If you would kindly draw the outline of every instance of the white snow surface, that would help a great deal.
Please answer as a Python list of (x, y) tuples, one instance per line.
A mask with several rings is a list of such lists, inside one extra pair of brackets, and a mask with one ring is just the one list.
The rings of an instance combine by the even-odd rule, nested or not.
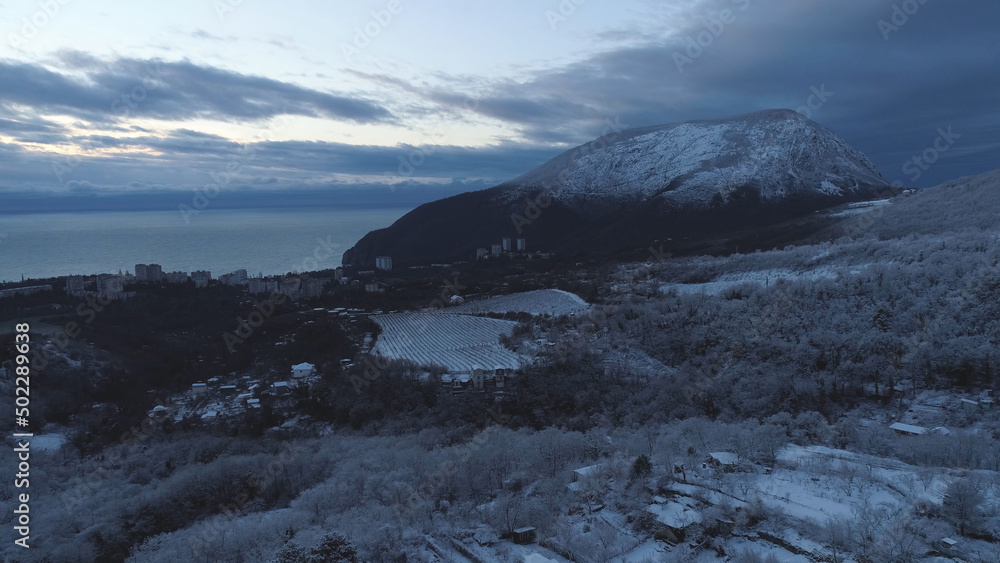
[(509, 313), (520, 312), (536, 315), (546, 314), (554, 316), (580, 313), (589, 310), (589, 305), (580, 297), (570, 292), (554, 289), (544, 289), (498, 296), (475, 301), (468, 301), (460, 305), (439, 309), (439, 311), (451, 314)]
[[(940, 504), (951, 477), (941, 475), (922, 483), (918, 478), (918, 468), (894, 460), (820, 446), (798, 446), (789, 444), (776, 455), (779, 463), (796, 469), (775, 469), (771, 476), (757, 478), (755, 489), (763, 503), (794, 518), (821, 523), (832, 518), (851, 519), (854, 508), (864, 503), (889, 507), (897, 507), (920, 500)], [(851, 469), (867, 476), (854, 484), (837, 475), (838, 471)]]
[(827, 215), (830, 217), (843, 217), (865, 213), (872, 211), (892, 202), (892, 199), (884, 199), (861, 202), (855, 202), (845, 205), (842, 209), (833, 211)]
[(65, 443), (67, 439), (65, 435), (60, 433), (51, 433), (47, 434), (41, 434), (30, 438), (30, 444), (33, 449), (41, 451), (52, 451), (57, 450)]
[(612, 563), (647, 563), (661, 560), (668, 547), (664, 544), (652, 539), (648, 539), (619, 558), (612, 559)]
[[(768, 285), (783, 280), (791, 281), (796, 280), (816, 281), (823, 279), (835, 279), (838, 274), (838, 269), (830, 266), (821, 266), (798, 271), (784, 268), (780, 268), (725, 274), (710, 282), (690, 284), (675, 283), (663, 284), (658, 288), (661, 293), (675, 292), (679, 295), (697, 293), (716, 295), (735, 287), (749, 283), (760, 285)], [(868, 267), (868, 264), (862, 264), (847, 271), (847, 273), (856, 274)]]
[(681, 498), (677, 501), (669, 501), (663, 504), (653, 504), (648, 506), (646, 510), (654, 515), (659, 522), (674, 528), (683, 528), (693, 523), (699, 523), (703, 520), (701, 514), (693, 507), (694, 503), (691, 499)]

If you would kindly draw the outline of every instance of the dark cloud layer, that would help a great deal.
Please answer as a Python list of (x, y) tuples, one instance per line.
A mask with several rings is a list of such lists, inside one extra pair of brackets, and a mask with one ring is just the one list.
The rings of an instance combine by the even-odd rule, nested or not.
[(283, 114), (308, 116), (364, 123), (391, 120), (391, 113), (379, 104), (366, 99), (318, 91), (264, 77), (246, 75), (184, 61), (174, 62), (125, 59), (102, 61), (77, 52), (62, 53), (60, 61), (65, 73), (36, 65), (0, 60), (0, 106), (26, 106), (39, 113), (68, 115), (96, 123), (114, 123), (130, 117), (142, 117), (168, 120), (203, 119), (228, 120), (255, 120)]
[[(378, 88), (396, 88), (407, 115), (446, 120), (479, 116), (500, 121), (521, 136), (489, 147), (423, 146), (379, 147), (308, 141), (261, 142), (246, 148), (225, 138), (184, 129), (182, 121), (197, 118), (250, 121), (289, 113), (350, 122), (408, 124), (378, 101), (180, 61), (100, 60), (78, 52), (66, 52), (47, 67), (0, 59), (0, 134), (21, 142), (115, 150), (115, 155), (83, 160), (33, 152), (13, 144), (0, 144), (0, 190), (26, 192), (70, 189), (134, 191), (185, 189), (204, 184), (209, 175), (238, 162), (240, 182), (247, 189), (303, 189), (339, 187), (340, 175), (365, 176), (364, 182), (476, 180), (456, 187), (497, 183), (525, 172), (564, 149), (600, 135), (611, 123), (631, 127), (734, 115), (770, 108), (798, 109), (869, 155), (888, 180), (922, 187), (1000, 167), (1000, 75), (995, 70), (1000, 54), (994, 31), (1000, 27), (1000, 2), (985, 0), (947, 2), (940, 0), (711, 0), (684, 19), (686, 28), (676, 33), (677, 22), (649, 22), (630, 37), (627, 29), (594, 37), (607, 48), (576, 62), (539, 71), (521, 81), (433, 75), (437, 83), (405, 81), (396, 76), (353, 73)], [(66, 115), (106, 131), (128, 131), (140, 137), (126, 140), (105, 135), (70, 136), (64, 127), (37, 115)], [(129, 118), (141, 116), (178, 122), (167, 136), (132, 127)], [(936, 155), (929, 151), (944, 132), (955, 141)], [(936, 159), (924, 169), (912, 163), (929, 155)]]
[[(179, 129), (166, 136), (145, 136), (120, 138), (103, 135), (71, 137), (72, 144), (94, 150), (113, 149), (116, 157), (86, 158), (28, 151), (17, 145), (0, 143), (0, 164), (11, 172), (0, 179), (0, 192), (28, 194), (64, 192), (73, 187), (103, 187), (106, 191), (120, 193), (201, 189), (224, 178), (225, 187), (245, 192), (261, 189), (315, 190), (346, 189), (362, 185), (380, 184), (416, 188), (422, 183), (438, 187), (427, 191), (441, 192), (440, 186), (456, 182), (455, 187), (482, 189), (540, 164), (552, 156), (552, 148), (510, 144), (481, 148), (454, 146), (403, 146), (389, 147), (306, 141), (274, 141), (240, 144), (219, 136)], [(350, 180), (351, 175), (362, 178), (355, 183)]]
[[(1000, 25), (1000, 3), (987, 0), (953, 2), (906, 0), (804, 0), (798, 3), (773, 0), (714, 0), (689, 18), (690, 25), (679, 33), (661, 37), (645, 35), (640, 42), (606, 51), (570, 65), (538, 73), (527, 83), (498, 83), (473, 106), (478, 113), (516, 125), (527, 139), (538, 142), (583, 142), (600, 134), (610, 117), (635, 126), (737, 115), (768, 108), (799, 109), (869, 155), (887, 178), (924, 186), (999, 166), (995, 132), (1000, 124), (1000, 75), (995, 70), (1000, 48), (994, 32)], [(954, 149), (915, 181), (901, 170), (904, 163), (932, 146), (939, 128), (951, 125), (962, 134)], [(435, 104), (448, 99), (448, 94), (437, 89), (411, 89)], [(824, 102), (811, 95), (820, 89), (832, 93)]]

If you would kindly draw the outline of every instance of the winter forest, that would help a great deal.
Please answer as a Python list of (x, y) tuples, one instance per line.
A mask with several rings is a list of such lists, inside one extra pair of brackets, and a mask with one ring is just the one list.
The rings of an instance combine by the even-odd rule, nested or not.
[[(17, 554), (20, 561), (546, 561), (896, 561), (941, 560), (1000, 561), (1000, 415), (989, 406), (1000, 375), (1000, 256), (996, 173), (893, 199), (889, 204), (862, 210), (810, 241), (782, 249), (721, 257), (669, 258), (574, 270), (560, 284), (567, 291), (595, 288), (588, 311), (570, 316), (524, 316), (502, 344), (514, 352), (549, 341), (499, 405), (475, 396), (443, 394), (420, 377), (421, 367), (395, 361), (357, 398), (343, 381), (324, 381), (295, 397), (312, 422), (251, 436), (231, 427), (178, 426), (89, 452), (66, 447), (48, 455), (35, 510), (49, 515), (38, 523), (39, 549)], [(534, 528), (529, 546), (511, 540), (514, 530)], [(909, 434), (889, 428), (895, 422), (927, 431)]]

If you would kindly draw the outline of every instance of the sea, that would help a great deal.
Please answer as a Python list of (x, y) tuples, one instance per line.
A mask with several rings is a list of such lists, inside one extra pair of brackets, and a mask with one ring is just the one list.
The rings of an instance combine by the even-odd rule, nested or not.
[(104, 273), (133, 272), (136, 264), (160, 264), (164, 272), (209, 270), (213, 277), (245, 268), (249, 275), (272, 275), (320, 270), (339, 266), (344, 252), (370, 231), (388, 226), (413, 208), (357, 204), (322, 208), (228, 209), (206, 209), (185, 219), (178, 211), (136, 211), (0, 214), (0, 281), (15, 281), (73, 275), (90, 275)]

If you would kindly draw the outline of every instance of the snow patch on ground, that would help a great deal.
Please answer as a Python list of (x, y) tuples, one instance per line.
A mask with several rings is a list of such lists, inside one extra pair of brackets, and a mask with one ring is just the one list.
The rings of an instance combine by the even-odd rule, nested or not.
[(830, 195), (838, 195), (842, 194), (842, 190), (831, 182), (827, 180), (823, 180), (820, 185), (820, 192)]
[(828, 217), (845, 217), (857, 215), (870, 212), (887, 204), (891, 201), (887, 199), (883, 200), (878, 200), (859, 202), (848, 204), (839, 210), (827, 214)]
[(620, 557), (611, 560), (611, 563), (648, 563), (660, 561), (667, 549), (667, 545), (652, 539), (649, 539)]
[[(700, 293), (710, 295), (717, 295), (743, 284), (752, 284), (767, 286), (782, 280), (787, 281), (794, 281), (798, 280), (815, 281), (823, 279), (836, 279), (839, 270), (828, 265), (802, 271), (796, 271), (780, 268), (725, 274), (710, 282), (691, 284), (681, 284), (677, 283), (663, 284), (658, 288), (661, 293), (675, 292), (679, 295)], [(868, 265), (861, 265), (849, 271), (854, 275), (863, 270)]]
[(802, 555), (795, 554), (779, 546), (774, 545), (762, 540), (752, 541), (748, 539), (743, 538), (734, 540), (729, 543), (729, 552), (734, 553), (751, 553), (755, 554), (763, 560), (773, 556), (781, 563), (814, 563), (811, 559)]
[(67, 439), (65, 435), (60, 433), (50, 433), (48, 434), (36, 435), (30, 439), (31, 448), (40, 451), (53, 451), (57, 450), (65, 443)]
[(520, 312), (536, 315), (547, 315), (556, 316), (580, 313), (587, 311), (590, 307), (582, 298), (570, 292), (554, 289), (545, 289), (498, 296), (440, 309), (441, 312), (453, 314), (515, 313)]

